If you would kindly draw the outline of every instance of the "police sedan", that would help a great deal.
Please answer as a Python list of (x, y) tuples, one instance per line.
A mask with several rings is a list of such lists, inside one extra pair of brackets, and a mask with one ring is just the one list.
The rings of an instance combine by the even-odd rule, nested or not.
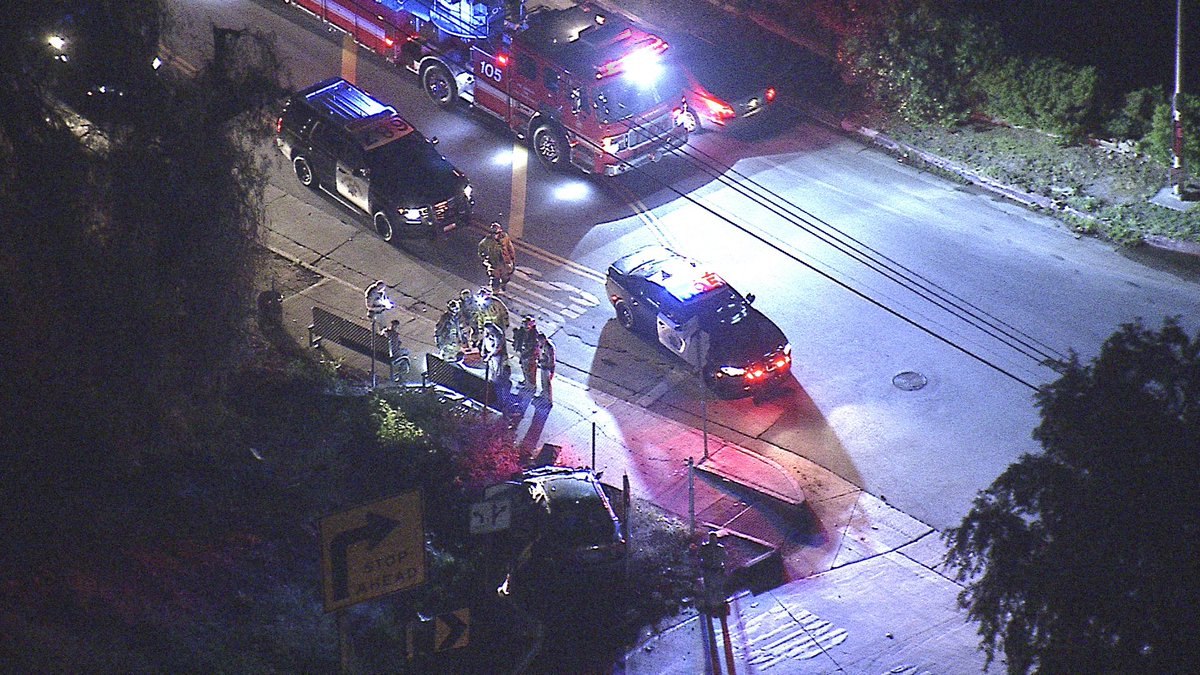
[(753, 294), (743, 297), (714, 272), (693, 260), (661, 246), (649, 246), (620, 258), (608, 268), (606, 290), (620, 324), (632, 332), (652, 332), (662, 345), (702, 373), (708, 385), (724, 397), (755, 395), (765, 387), (782, 382), (791, 370), (791, 347), (783, 333), (772, 321), (751, 306)]

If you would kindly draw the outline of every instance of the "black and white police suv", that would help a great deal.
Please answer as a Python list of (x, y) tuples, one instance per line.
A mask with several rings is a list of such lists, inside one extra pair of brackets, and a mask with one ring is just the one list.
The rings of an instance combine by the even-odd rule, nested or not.
[(299, 181), (306, 186), (319, 188), (372, 217), (374, 228), (386, 242), (405, 236), (431, 236), (467, 223), (473, 206), (472, 189), (466, 177), (435, 149), (434, 145), (390, 107), (344, 79), (332, 78), (305, 88), (290, 98), (276, 124), (276, 145), (291, 163)]
[(756, 394), (767, 386), (781, 382), (791, 370), (791, 347), (782, 331), (762, 313), (752, 307), (753, 295), (741, 296), (719, 276), (693, 260), (660, 246), (650, 246), (620, 258), (608, 268), (606, 290), (620, 324), (630, 331), (653, 331), (661, 344), (704, 374), (707, 383), (721, 396), (734, 397)]

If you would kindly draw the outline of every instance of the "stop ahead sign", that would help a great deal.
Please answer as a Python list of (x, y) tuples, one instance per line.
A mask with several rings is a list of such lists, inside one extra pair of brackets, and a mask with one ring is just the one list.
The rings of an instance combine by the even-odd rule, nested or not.
[(426, 581), (422, 500), (419, 490), (411, 492), (327, 516), (320, 521), (324, 596), (324, 611), (332, 611), (383, 595), (419, 586)]

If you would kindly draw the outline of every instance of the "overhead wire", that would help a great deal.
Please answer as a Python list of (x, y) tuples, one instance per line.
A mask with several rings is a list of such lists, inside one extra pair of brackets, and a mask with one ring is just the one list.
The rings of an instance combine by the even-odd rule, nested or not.
[(995, 337), (993, 330), (1008, 339), (1001, 340), (1020, 353), (1039, 362), (1066, 357), (1049, 345), (983, 309), (817, 216), (734, 168), (725, 166), (703, 150), (694, 147), (689, 157), (702, 157), (693, 163), (702, 166), (706, 173), (752, 201), (778, 215), (814, 237), (974, 327)]
[[(716, 161), (689, 143), (671, 151), (712, 178), (732, 188), (743, 196), (910, 291), (1039, 364), (1060, 357), (1052, 348), (988, 313), (812, 214), (739, 172)], [(776, 238), (752, 230), (649, 171), (641, 170), (639, 175), (649, 178), (662, 188), (691, 203), (871, 304), (1016, 382), (1036, 391), (1039, 387), (989, 359), (957, 343), (809, 262), (790, 250), (791, 246), (781, 242), (768, 240)], [(809, 217), (848, 240), (848, 244), (810, 222)], [(742, 177), (740, 181), (732, 180), (728, 174)], [(774, 203), (767, 203), (766, 196), (774, 198)], [(856, 245), (867, 251), (855, 250)], [(787, 207), (774, 205), (781, 202)], [(757, 193), (750, 187), (757, 187)]]

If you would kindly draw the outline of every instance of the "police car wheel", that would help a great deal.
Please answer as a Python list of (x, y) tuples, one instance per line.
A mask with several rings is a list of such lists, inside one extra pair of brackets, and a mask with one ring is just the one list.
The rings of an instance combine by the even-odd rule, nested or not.
[(306, 187), (315, 188), (316, 184), (315, 176), (312, 171), (311, 167), (306, 158), (298, 155), (293, 161), (293, 165), (295, 173), (300, 183)]
[(561, 133), (549, 125), (544, 125), (537, 128), (533, 137), (534, 149), (541, 160), (548, 166), (557, 167), (564, 165), (567, 160), (567, 142)]
[(374, 217), (374, 225), (377, 232), (384, 241), (391, 242), (394, 237), (394, 231), (391, 222), (387, 215), (382, 212), (377, 212)]
[(428, 96), (437, 104), (444, 107), (451, 105), (458, 94), (457, 85), (453, 76), (445, 66), (435, 63), (425, 68), (422, 72), (422, 84)]
[(620, 325), (627, 330), (633, 331), (635, 327), (634, 315), (626, 303), (622, 300), (618, 300), (614, 306), (617, 319)]

